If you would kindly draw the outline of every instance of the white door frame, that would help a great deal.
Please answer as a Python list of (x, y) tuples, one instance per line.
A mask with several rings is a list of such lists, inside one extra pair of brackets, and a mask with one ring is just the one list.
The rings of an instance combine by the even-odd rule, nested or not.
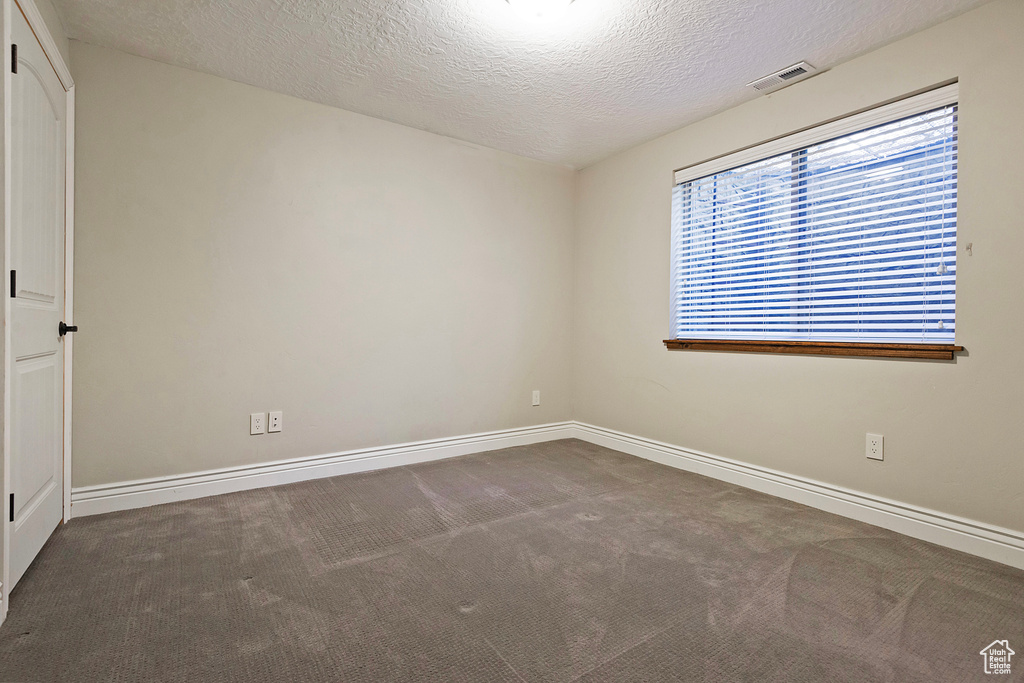
[[(9, 561), (10, 555), (9, 510), (11, 471), (10, 455), (11, 393), (11, 313), (9, 283), (10, 260), (11, 138), (10, 106), (12, 89), (11, 72), (11, 23), (14, 12), (22, 12), (67, 93), (65, 118), (67, 129), (66, 159), (65, 224), (65, 304), (64, 321), (73, 325), (74, 185), (74, 114), (75, 92), (71, 73), (33, 0), (2, 0), (3, 42), (3, 142), (3, 164), (2, 169), (3, 189), (3, 251), (4, 273), (3, 318), (4, 322), (2, 339), (3, 353), (2, 460), (2, 502), (3, 518), (0, 522), (0, 534), (2, 538), (2, 563), (0, 623), (6, 618), (9, 601)], [(73, 334), (64, 337), (63, 448), (63, 522), (71, 520), (71, 423)]]

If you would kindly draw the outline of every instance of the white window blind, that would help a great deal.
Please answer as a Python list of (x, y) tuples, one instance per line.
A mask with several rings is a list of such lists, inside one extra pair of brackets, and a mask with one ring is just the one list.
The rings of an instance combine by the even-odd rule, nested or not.
[(672, 230), (672, 331), (675, 339), (694, 339), (953, 344), (955, 333), (957, 174), (957, 86), (950, 86), (679, 172), (673, 195)]

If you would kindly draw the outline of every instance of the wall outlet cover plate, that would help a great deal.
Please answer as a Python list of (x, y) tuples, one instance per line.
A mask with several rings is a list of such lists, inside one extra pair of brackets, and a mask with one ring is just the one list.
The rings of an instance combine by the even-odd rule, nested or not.
[(883, 435), (868, 433), (866, 436), (866, 457), (870, 459), (879, 460), (884, 460), (884, 450), (883, 452), (884, 439)]
[(250, 416), (250, 435), (258, 435), (266, 433), (266, 413), (252, 413)]

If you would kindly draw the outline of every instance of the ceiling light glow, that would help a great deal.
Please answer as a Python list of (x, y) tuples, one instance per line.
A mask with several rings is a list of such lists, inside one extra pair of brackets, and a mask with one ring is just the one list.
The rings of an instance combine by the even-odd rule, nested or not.
[(557, 20), (565, 14), (573, 0), (507, 0), (512, 10), (519, 16), (525, 20), (540, 23), (547, 23)]

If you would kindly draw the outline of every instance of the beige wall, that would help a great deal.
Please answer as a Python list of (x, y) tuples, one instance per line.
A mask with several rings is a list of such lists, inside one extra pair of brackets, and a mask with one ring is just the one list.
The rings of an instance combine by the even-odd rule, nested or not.
[[(1002, 0), (861, 57), (821, 75), (627, 151), (583, 171), (578, 179), (574, 324), (574, 418), (587, 422), (1015, 529), (1024, 531), (1024, 288), (1021, 271), (1024, 254), (1024, 117), (1024, 2)], [(959, 244), (974, 243), (973, 258), (961, 250), (958, 263), (957, 334), (969, 351), (953, 363), (667, 351), (661, 343), (669, 329), (669, 275), (670, 197), (673, 169), (953, 78), (961, 79)], [(863, 457), (867, 431), (884, 433), (886, 461), (880, 464)]]
[[(73, 485), (84, 486), (557, 421), (570, 418), (573, 172), (427, 133), (72, 41), (72, 65), (77, 88), (76, 316)], [(249, 437), (249, 412), (284, 410), (284, 433)], [(530, 407), (532, 389), (542, 390), (542, 406)]]
[[(567, 419), (576, 419), (1024, 531), (1024, 356), (1024, 291), (1019, 274), (1024, 242), (1020, 72), (1024, 72), (1024, 2), (1001, 0), (824, 73), (573, 173), (410, 129), (75, 42), (71, 59), (78, 89), (76, 311), (74, 486), (84, 486)], [(668, 351), (670, 194), (673, 169), (953, 78), (961, 79), (960, 244), (974, 243), (974, 256), (959, 253), (957, 340), (969, 349), (953, 363)], [(285, 432), (248, 437), (248, 412), (284, 409)], [(886, 462), (870, 462), (862, 455), (867, 430), (886, 436)], [(544, 391), (540, 409), (528, 405), (533, 388)]]

